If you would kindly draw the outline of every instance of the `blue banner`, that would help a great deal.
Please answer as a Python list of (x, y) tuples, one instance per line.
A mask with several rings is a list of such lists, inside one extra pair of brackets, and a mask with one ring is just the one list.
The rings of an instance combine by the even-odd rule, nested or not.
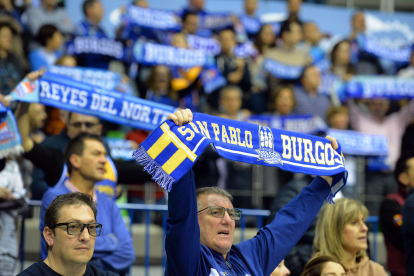
[(306, 134), (315, 134), (319, 132), (325, 132), (328, 127), (327, 126), (324, 120), (318, 117), (310, 115), (294, 115), (286, 116), (264, 115), (253, 115), (246, 119), (246, 122), (257, 124), (268, 127), (289, 131), (301, 133)]
[(388, 142), (386, 136), (375, 135), (371, 135), (354, 131), (332, 129), (328, 129), (327, 134), (332, 137), (335, 137), (341, 145), (343, 153), (352, 155), (371, 156), (383, 156), (388, 154)]
[(22, 141), (18, 130), (16, 121), (13, 112), (9, 109), (4, 106), (0, 102), (0, 159), (6, 158), (10, 156), (17, 156), (23, 153), (23, 149), (21, 145)]
[(344, 95), (351, 98), (363, 98), (367, 99), (374, 98), (387, 98), (393, 100), (398, 100), (404, 98), (410, 98), (414, 97), (414, 79), (401, 78), (395, 77), (373, 76), (356, 76), (351, 79), (347, 82), (341, 85), (338, 85), (337, 91), (340, 95)]
[(294, 66), (281, 63), (276, 61), (272, 59), (266, 59), (264, 62), (263, 66), (265, 70), (266, 70), (275, 77), (282, 79), (294, 80), (299, 78), (303, 70), (303, 66)]
[(67, 47), (67, 54), (71, 55), (92, 54), (96, 54), (100, 55), (107, 56), (117, 59), (124, 59), (124, 47), (122, 43), (108, 38), (102, 38), (86, 36), (76, 36), (72, 41), (68, 42)]
[(328, 74), (323, 74), (321, 75), (320, 84), (318, 88), (318, 93), (328, 96), (329, 96), (333, 93), (335, 93), (335, 89), (336, 85), (337, 84), (341, 82), (341, 78), (335, 74), (331, 73), (326, 73)]
[(234, 49), (234, 53), (236, 56), (241, 58), (254, 57), (258, 56), (259, 54), (253, 43), (251, 41), (247, 41), (247, 42), (242, 44), (238, 44)]
[(133, 5), (127, 5), (126, 11), (124, 15), (124, 19), (129, 23), (137, 25), (137, 26), (165, 31), (181, 31), (181, 20), (175, 13), (166, 11), (140, 7)]
[(221, 53), (221, 46), (218, 40), (211, 38), (206, 38), (194, 35), (188, 34), (187, 33), (186, 37), (189, 48), (202, 51), (206, 54), (215, 56)]
[(205, 13), (203, 14), (199, 14), (199, 29), (208, 29), (218, 31), (223, 29), (228, 28), (233, 26), (233, 18), (231, 14), (227, 13)]
[(25, 78), (7, 97), (17, 101), (32, 102), (37, 102), (62, 109), (94, 116), (119, 124), (128, 125), (137, 128), (147, 130), (153, 130), (171, 113), (175, 111), (174, 107), (160, 104), (134, 97), (130, 95), (113, 91), (102, 89), (98, 87), (76, 81), (67, 77), (46, 72), (39, 80), (32, 82)]
[(164, 65), (178, 67), (185, 67), (183, 68), (198, 66), (207, 66), (215, 63), (214, 57), (204, 54), (203, 51), (197, 50), (193, 50), (182, 48), (178, 48), (171, 46), (164, 45), (152, 43), (135, 43), (133, 50), (134, 57), (137, 62), (147, 65)]
[(115, 72), (101, 69), (82, 67), (70, 67), (53, 65), (55, 66), (49, 66), (48, 71), (52, 73), (66, 76), (78, 81), (88, 84), (96, 86), (108, 90), (114, 90), (127, 93), (132, 94), (133, 90), (129, 83), (125, 81), (120, 73)]
[(409, 63), (411, 54), (412, 50), (412, 46), (408, 46), (401, 48), (394, 49), (386, 47), (379, 43), (368, 37), (360, 34), (357, 38), (358, 45), (360, 50), (375, 56), (381, 58), (396, 62), (403, 63)]
[(238, 17), (240, 21), (243, 25), (245, 29), (245, 30), (248, 34), (253, 35), (257, 34), (260, 29), (262, 24), (261, 23), (259, 19), (257, 18), (246, 15), (242, 15)]

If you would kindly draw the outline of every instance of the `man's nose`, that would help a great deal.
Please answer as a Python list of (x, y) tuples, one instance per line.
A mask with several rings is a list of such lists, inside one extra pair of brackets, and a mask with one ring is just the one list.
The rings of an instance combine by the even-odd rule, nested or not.
[(90, 239), (90, 235), (86, 226), (82, 231), (79, 236), (79, 240), (82, 241), (89, 241)]

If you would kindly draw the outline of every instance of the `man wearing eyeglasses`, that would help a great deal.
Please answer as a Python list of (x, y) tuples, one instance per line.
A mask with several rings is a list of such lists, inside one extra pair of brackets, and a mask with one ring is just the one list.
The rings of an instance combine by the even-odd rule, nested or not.
[(88, 263), (91, 259), (94, 251), (95, 241), (102, 231), (102, 224), (97, 223), (104, 214), (98, 214), (96, 204), (91, 196), (78, 192), (59, 195), (51, 203), (46, 210), (45, 217), (45, 226), (43, 230), (43, 236), (47, 242), (48, 250), (47, 258), (32, 265), (17, 276), (43, 276), (68, 275), (79, 276), (83, 275), (91, 276), (95, 275), (110, 276), (118, 275), (112, 272), (106, 272), (99, 268)]
[[(168, 198), (168, 205), (169, 215), (167, 221), (169, 229), (166, 238), (165, 246), (167, 257), (166, 275), (171, 276), (191, 275), (204, 276), (259, 276), (270, 275), (284, 258), (290, 250), (299, 240), (312, 222), (330, 192), (332, 177), (324, 176), (315, 178), (310, 185), (302, 189), (301, 193), (278, 212), (273, 221), (262, 229), (260, 229), (255, 237), (233, 246), (233, 240), (236, 220), (240, 220), (242, 212), (232, 206), (232, 196), (227, 192), (217, 187), (210, 187), (195, 189), (194, 172), (191, 170), (173, 185)], [(193, 116), (190, 110), (182, 110), (169, 115), (168, 119), (172, 120), (179, 126), (192, 121)], [(337, 149), (338, 145), (335, 139), (328, 136), (333, 148)]]

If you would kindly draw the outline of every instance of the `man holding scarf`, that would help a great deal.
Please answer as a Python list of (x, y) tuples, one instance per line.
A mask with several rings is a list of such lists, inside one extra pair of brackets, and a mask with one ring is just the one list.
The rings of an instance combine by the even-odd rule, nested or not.
[[(241, 211), (232, 207), (232, 196), (222, 189), (216, 187), (202, 188), (195, 191), (194, 174), (190, 169), (181, 179), (174, 184), (170, 193), (168, 202), (169, 216), (167, 220), (169, 230), (166, 237), (167, 268), (166, 275), (215, 275), (248, 275), (252, 276), (269, 275), (301, 237), (313, 220), (330, 192), (333, 178), (329, 176), (316, 177), (309, 186), (304, 188), (300, 194), (278, 212), (273, 222), (261, 229), (255, 237), (236, 245), (232, 245), (235, 227), (235, 220), (239, 220), (241, 216)], [(167, 117), (180, 126), (188, 122), (192, 122), (193, 116), (190, 110), (180, 110)], [(327, 137), (334, 149), (339, 148), (335, 138)]]

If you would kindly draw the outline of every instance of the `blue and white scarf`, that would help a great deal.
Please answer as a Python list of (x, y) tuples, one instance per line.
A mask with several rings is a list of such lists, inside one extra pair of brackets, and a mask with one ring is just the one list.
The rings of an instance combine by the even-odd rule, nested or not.
[(199, 19), (199, 29), (207, 29), (215, 31), (219, 31), (233, 26), (233, 19), (230, 13), (202, 13), (198, 15)]
[(387, 98), (391, 100), (398, 100), (404, 98), (410, 98), (414, 97), (414, 80), (405, 78), (376, 76), (356, 76), (345, 83), (337, 84), (336, 90), (342, 99), (349, 98), (362, 98), (366, 99), (377, 98)]
[(67, 77), (47, 72), (38, 80), (34, 82), (25, 79), (6, 97), (14, 101), (33, 102), (37, 102), (62, 109), (93, 116), (119, 124), (126, 125), (145, 130), (153, 130), (172, 112), (176, 109), (170, 106), (160, 104), (134, 97), (130, 95), (114, 91), (105, 90), (95, 86), (76, 81)]
[(107, 70), (93, 68), (81, 67), (70, 67), (53, 65), (55, 66), (49, 66), (48, 71), (52, 73), (66, 76), (71, 78), (77, 81), (81, 82), (102, 88), (108, 90), (114, 90), (125, 93), (129, 94), (133, 94), (133, 90), (130, 84), (124, 81), (122, 75), (119, 73)]
[(242, 15), (240, 16), (239, 17), (240, 21), (243, 25), (245, 29), (245, 30), (248, 34), (253, 35), (257, 34), (260, 29), (262, 24), (261, 23), (259, 19), (257, 18), (246, 15)]
[(263, 66), (265, 70), (266, 70), (275, 77), (281, 79), (294, 80), (299, 78), (303, 70), (303, 66), (294, 66), (281, 63), (272, 59), (269, 58), (264, 61)]
[(237, 45), (234, 49), (234, 53), (236, 56), (241, 58), (254, 57), (258, 56), (259, 53), (258, 52), (254, 45), (251, 41), (247, 41), (247, 42), (240, 44)]
[(331, 144), (327, 139), (313, 136), (280, 130), (203, 114), (195, 114), (192, 122), (180, 127), (170, 120), (163, 123), (144, 141), (134, 155), (137, 161), (141, 163), (146, 171), (152, 174), (154, 180), (163, 188), (170, 191), (174, 182), (178, 181), (191, 168), (207, 146), (212, 143), (218, 154), (230, 160), (259, 165), (274, 166), (290, 171), (314, 175), (333, 175), (334, 179), (328, 201), (332, 202), (334, 196), (346, 183), (348, 173), (345, 168), (340, 146), (336, 151), (332, 149)]
[(218, 40), (211, 38), (206, 38), (194, 35), (188, 34), (186, 36), (187, 43), (190, 48), (196, 50), (200, 50), (204, 52), (205, 54), (210, 55), (216, 56), (216, 55), (220, 54), (221, 50), (221, 46)]
[(341, 82), (341, 78), (335, 74), (331, 73), (326, 73), (321, 75), (320, 84), (317, 90), (319, 91), (317, 92), (323, 95), (330, 96), (335, 92), (335, 90), (336, 84)]
[(257, 124), (268, 127), (287, 131), (296, 132), (304, 134), (315, 134), (321, 132), (325, 132), (328, 128), (324, 120), (316, 116), (308, 115), (292, 115), (286, 116), (264, 115), (253, 115), (246, 119), (246, 122)]
[(119, 138), (106, 137), (104, 138), (108, 145), (110, 150), (110, 154), (113, 160), (120, 160), (129, 161), (134, 160), (132, 154), (134, 151), (131, 141)]
[(72, 41), (67, 42), (67, 54), (72, 55), (90, 54), (94, 54), (106, 56), (120, 60), (124, 58), (124, 47), (122, 43), (108, 38), (103, 37), (81, 36), (76, 36)]
[(17, 156), (23, 153), (24, 151), (21, 145), (22, 141), (18, 130), (16, 121), (13, 112), (9, 109), (5, 107), (0, 103), (0, 159), (6, 158), (10, 156)]
[(130, 24), (146, 28), (165, 31), (181, 31), (181, 26), (180, 19), (175, 13), (166, 11), (140, 7), (133, 5), (129, 5), (126, 7), (126, 11), (123, 17), (126, 24)]
[(411, 46), (407, 46), (399, 49), (392, 49), (384, 46), (372, 39), (368, 37), (360, 34), (357, 38), (357, 42), (360, 50), (377, 57), (400, 63), (408, 63), (410, 59), (412, 48)]

